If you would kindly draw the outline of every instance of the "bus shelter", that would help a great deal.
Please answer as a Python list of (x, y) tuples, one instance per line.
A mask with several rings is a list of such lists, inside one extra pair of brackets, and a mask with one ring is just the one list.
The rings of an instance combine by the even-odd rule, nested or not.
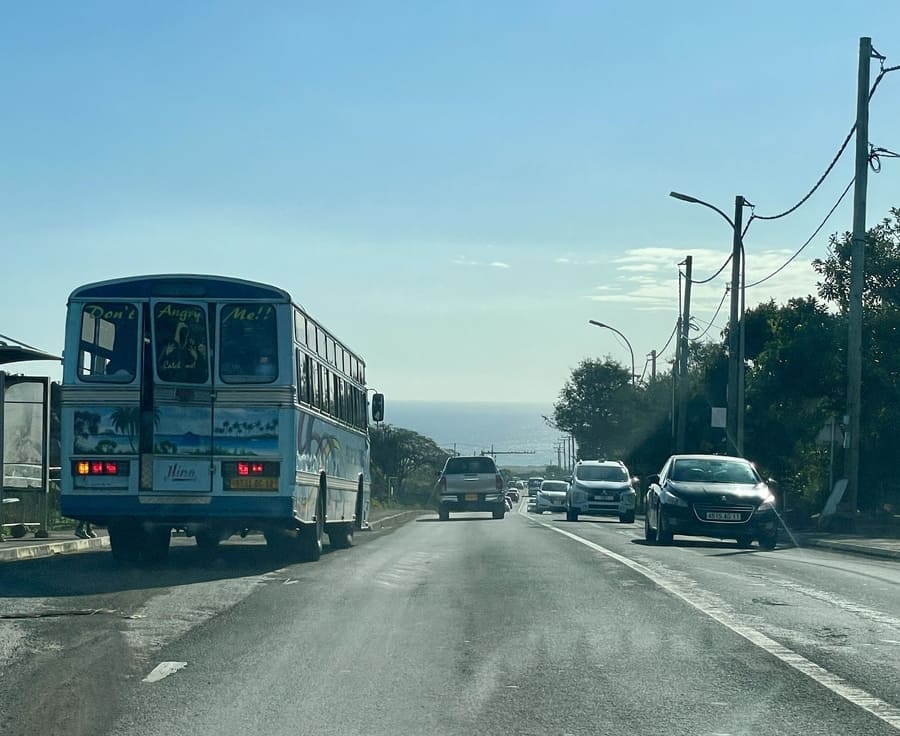
[[(0, 370), (0, 491), (0, 530), (19, 538), (32, 530), (37, 537), (48, 537), (49, 521), (50, 463), (50, 379), (46, 377), (15, 375)], [(57, 357), (25, 345), (0, 342), (0, 365), (16, 362), (42, 360), (61, 360)]]

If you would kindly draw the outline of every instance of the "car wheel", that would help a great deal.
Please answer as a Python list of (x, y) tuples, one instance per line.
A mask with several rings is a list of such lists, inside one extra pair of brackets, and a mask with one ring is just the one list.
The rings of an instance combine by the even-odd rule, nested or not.
[(777, 543), (777, 531), (764, 537), (759, 540), (759, 544), (761, 549), (772, 551), (776, 547)]
[(438, 514), (441, 521), (449, 521), (449, 509), (444, 506), (439, 508)]
[(578, 511), (570, 508), (566, 510), (567, 518), (566, 516), (568, 522), (578, 522)]
[(622, 515), (619, 515), (619, 519), (620, 523), (634, 523), (635, 519), (634, 512), (630, 512)]
[(651, 528), (649, 524), (649, 515), (645, 513), (644, 522), (644, 532), (645, 540), (651, 543), (656, 541), (657, 537), (657, 531)]
[(674, 534), (668, 527), (663, 510), (660, 508), (658, 512), (658, 522), (657, 539), (659, 544), (664, 545), (669, 545), (673, 542)]
[(506, 511), (505, 507), (501, 509), (495, 509), (493, 512), (493, 519), (497, 520), (504, 519)]
[(737, 546), (742, 549), (747, 549), (752, 547), (752, 538), (748, 537), (739, 537), (737, 540)]

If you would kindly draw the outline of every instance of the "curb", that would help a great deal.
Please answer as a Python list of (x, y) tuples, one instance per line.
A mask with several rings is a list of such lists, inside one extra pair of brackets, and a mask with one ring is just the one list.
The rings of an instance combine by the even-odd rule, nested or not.
[(31, 559), (54, 556), (60, 554), (81, 552), (109, 547), (109, 536), (100, 536), (92, 539), (80, 539), (65, 541), (40, 543), (4, 549), (0, 546), (0, 562)]
[(900, 550), (883, 549), (875, 547), (871, 547), (850, 542), (844, 542), (825, 540), (803, 540), (801, 546), (803, 548), (814, 547), (833, 550), (865, 556), (885, 559), (900, 560)]
[(394, 526), (386, 523), (397, 520), (398, 525), (406, 522), (407, 518), (401, 518), (416, 515), (420, 515), (427, 512), (421, 509), (416, 509), (401, 512), (369, 522), (368, 531), (376, 531), (387, 526)]

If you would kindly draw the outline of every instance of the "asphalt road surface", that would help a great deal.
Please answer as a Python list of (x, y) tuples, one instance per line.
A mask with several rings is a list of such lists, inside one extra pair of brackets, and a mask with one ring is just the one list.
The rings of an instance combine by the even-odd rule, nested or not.
[(460, 515), (445, 523), (428, 514), (393, 529), (361, 536), (356, 548), (326, 554), (318, 563), (284, 565), (272, 559), (257, 539), (224, 545), (216, 561), (205, 561), (189, 544), (175, 544), (169, 565), (152, 571), (115, 568), (107, 551), (0, 565), (0, 721), (8, 733), (222, 736), (226, 734), (356, 734), (377, 735), (510, 734), (861, 735), (900, 734), (900, 565), (812, 549), (740, 550), (732, 543), (678, 538), (672, 548), (643, 544), (641, 527), (606, 519), (567, 523), (561, 514), (535, 516), (516, 512), (497, 522), (487, 514)]

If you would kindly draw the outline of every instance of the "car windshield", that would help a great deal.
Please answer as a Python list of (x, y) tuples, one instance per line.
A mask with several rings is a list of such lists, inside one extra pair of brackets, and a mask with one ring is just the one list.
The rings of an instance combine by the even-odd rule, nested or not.
[(497, 471), (494, 463), (490, 458), (482, 457), (468, 458), (458, 457), (448, 459), (444, 472), (447, 474), (493, 474)]
[(754, 484), (760, 482), (760, 478), (751, 465), (747, 462), (710, 459), (681, 459), (674, 461), (670, 476), (671, 480), (678, 482)]
[(575, 467), (575, 479), (585, 481), (628, 481), (629, 477), (627, 471), (622, 466), (610, 466), (583, 465)]
[(564, 492), (568, 489), (568, 484), (564, 482), (560, 481), (546, 481), (542, 484), (541, 489), (542, 491), (555, 492)]

